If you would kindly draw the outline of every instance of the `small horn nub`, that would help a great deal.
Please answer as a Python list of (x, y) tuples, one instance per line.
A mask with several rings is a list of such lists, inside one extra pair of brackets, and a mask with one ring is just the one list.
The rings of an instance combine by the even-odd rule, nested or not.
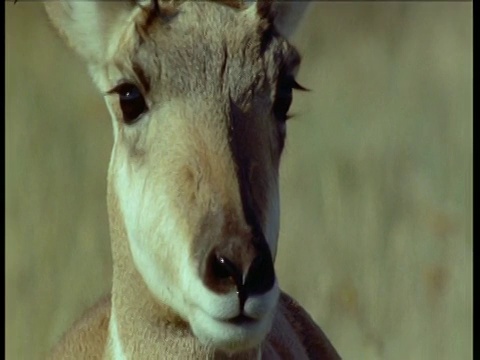
[(163, 22), (167, 22), (174, 17), (177, 13), (177, 8), (174, 2), (164, 2), (161, 0), (149, 0), (151, 1), (132, 0), (145, 12), (146, 16), (143, 26), (146, 29), (152, 24), (154, 20), (159, 19)]

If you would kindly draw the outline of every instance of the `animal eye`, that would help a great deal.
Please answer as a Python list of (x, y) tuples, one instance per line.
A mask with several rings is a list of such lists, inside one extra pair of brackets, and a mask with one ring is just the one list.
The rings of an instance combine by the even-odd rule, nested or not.
[(113, 94), (112, 93), (118, 94), (119, 98), (120, 107), (123, 115), (123, 119), (125, 123), (129, 125), (135, 123), (139, 118), (142, 114), (148, 110), (145, 100), (141, 92), (138, 87), (133, 84), (129, 83), (122, 83), (111, 90), (107, 93)]
[(273, 106), (273, 111), (276, 118), (281, 121), (286, 121), (288, 117), (287, 114), (292, 102), (292, 87), (286, 86), (287, 85), (282, 85), (278, 87), (277, 92)]
[(285, 122), (289, 117), (287, 114), (292, 102), (292, 93), (293, 89), (306, 90), (303, 86), (299, 85), (292, 76), (285, 76), (280, 78), (277, 84), (276, 94), (275, 99), (273, 106), (273, 112), (276, 118), (280, 121)]

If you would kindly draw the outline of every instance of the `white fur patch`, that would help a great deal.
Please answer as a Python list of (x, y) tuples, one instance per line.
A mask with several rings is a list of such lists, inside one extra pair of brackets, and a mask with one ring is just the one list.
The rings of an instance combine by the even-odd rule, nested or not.
[[(188, 268), (188, 256), (181, 256), (188, 253), (188, 243), (182, 240), (181, 228), (176, 224), (174, 216), (164, 215), (173, 213), (170, 207), (170, 196), (163, 188), (162, 183), (148, 184), (148, 175), (139, 170), (134, 172), (128, 164), (124, 163), (116, 172), (116, 188), (134, 262), (150, 290), (156, 298), (170, 306), (184, 317), (186, 316), (185, 309), (184, 295), (179, 284), (173, 283), (167, 274), (176, 273), (182, 269)], [(166, 260), (175, 258), (175, 269), (165, 269)]]
[(115, 314), (112, 310), (112, 315), (110, 321), (109, 327), (110, 343), (109, 342), (110, 349), (110, 353), (114, 360), (125, 360), (127, 359), (123, 350), (121, 340), (119, 335), (117, 322)]

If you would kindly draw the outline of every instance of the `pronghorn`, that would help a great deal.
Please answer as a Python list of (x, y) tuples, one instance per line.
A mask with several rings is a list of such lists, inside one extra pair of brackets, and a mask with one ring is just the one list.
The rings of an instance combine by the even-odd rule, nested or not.
[(102, 300), (69, 330), (53, 351), (53, 358), (172, 359), (236, 358), (293, 359), (315, 358), (336, 359), (340, 357), (322, 331), (293, 299), (280, 291), (273, 267), (279, 230), (279, 197), (278, 174), (280, 157), (284, 143), (287, 114), (292, 98), (292, 89), (301, 89), (294, 78), (301, 57), (286, 39), (298, 22), (305, 5), (262, 1), (252, 4), (235, 1), (206, 2), (192, 1), (86, 1), (48, 2), (46, 8), (52, 23), (86, 61), (93, 79), (104, 94), (113, 123), (114, 143), (109, 166), (107, 197), (114, 269), (111, 295)]

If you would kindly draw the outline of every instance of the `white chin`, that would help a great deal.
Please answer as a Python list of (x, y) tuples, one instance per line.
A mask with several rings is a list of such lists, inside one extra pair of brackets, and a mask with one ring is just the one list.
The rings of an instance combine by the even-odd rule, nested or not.
[[(197, 306), (190, 317), (190, 325), (193, 332), (200, 342), (208, 346), (231, 353), (245, 351), (256, 347), (260, 345), (270, 331), (277, 306), (279, 293), (279, 289), (276, 285), (270, 292), (261, 296), (247, 299), (245, 306), (245, 313), (246, 317), (238, 318), (234, 320), (228, 320), (229, 317), (217, 317), (203, 310)], [(217, 309), (219, 313), (222, 313), (221, 309)], [(227, 303), (225, 308), (230, 308)]]
[(196, 337), (204, 344), (211, 347), (229, 352), (237, 352), (251, 349), (259, 345), (264, 339), (268, 333), (271, 327), (273, 317), (273, 313), (259, 320), (251, 320), (244, 322), (237, 323), (219, 320), (213, 318), (204, 313), (202, 315), (198, 314), (195, 316), (195, 320), (190, 322), (192, 330)]

